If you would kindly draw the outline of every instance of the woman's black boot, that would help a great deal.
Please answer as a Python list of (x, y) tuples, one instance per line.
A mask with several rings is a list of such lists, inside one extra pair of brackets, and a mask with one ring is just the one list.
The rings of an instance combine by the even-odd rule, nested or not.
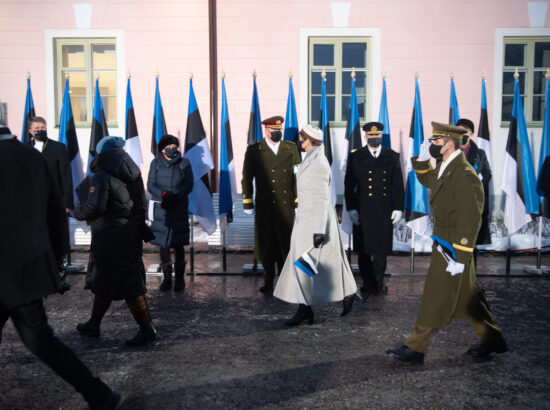
[(295, 326), (299, 325), (306, 320), (308, 321), (308, 324), (312, 324), (314, 321), (314, 315), (313, 311), (311, 307), (303, 304), (300, 304), (296, 313), (292, 318), (285, 322), (285, 325), (290, 326)]

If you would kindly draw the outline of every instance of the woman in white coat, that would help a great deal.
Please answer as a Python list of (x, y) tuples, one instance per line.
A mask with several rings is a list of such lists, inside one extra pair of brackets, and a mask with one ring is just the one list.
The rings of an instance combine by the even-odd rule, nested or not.
[[(351, 309), (357, 289), (356, 284), (341, 241), (336, 213), (330, 199), (330, 191), (331, 177), (330, 166), (325, 156), (322, 144), (323, 132), (315, 126), (306, 125), (300, 132), (298, 146), (306, 155), (296, 174), (297, 183), (298, 207), (292, 233), (289, 253), (274, 291), (274, 296), (287, 302), (300, 304), (297, 313), (284, 324), (291, 326), (298, 325), (306, 320), (311, 324), (314, 319), (312, 305), (344, 300), (342, 316), (348, 313)], [(295, 264), (306, 252), (309, 256), (309, 265), (307, 254), (304, 262)], [(304, 273), (309, 269), (309, 274)]]

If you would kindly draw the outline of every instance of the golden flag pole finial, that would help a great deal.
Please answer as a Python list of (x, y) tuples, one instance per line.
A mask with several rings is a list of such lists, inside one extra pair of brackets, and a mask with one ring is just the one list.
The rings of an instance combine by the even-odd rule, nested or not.
[(191, 71), (189, 74), (189, 78), (192, 79), (193, 79), (193, 74)]
[(418, 71), (416, 71), (414, 77), (415, 75), (415, 79), (419, 79), (419, 75)]
[(68, 69), (65, 73), (65, 78), (68, 79), (70, 78), (70, 75)]
[(482, 79), (486, 79), (487, 77), (486, 71), (487, 70), (483, 69), (482, 74)]
[(293, 74), (292, 69), (290, 69), (289, 74), (289, 78), (293, 78)]
[(386, 73), (382, 73), (384, 74), (382, 75), (384, 80), (387, 78), (387, 74)]
[(127, 79), (130, 79), (131, 77), (131, 73), (129, 69), (127, 72)]
[(326, 77), (326, 72), (324, 68), (323, 69), (323, 70), (321, 74), (322, 78), (325, 79)]
[(95, 75), (96, 80), (99, 80), (100, 76), (99, 72), (96, 72)]
[(222, 70), (221, 77), (223, 79), (225, 79), (225, 72), (226, 71)]
[(158, 69), (155, 73), (155, 78), (158, 79), (160, 74), (159, 73)]
[(454, 79), (455, 75), (454, 76), (454, 72), (455, 71), (451, 70), (450, 77), (452, 79)]
[(27, 69), (26, 74), (26, 78), (29, 79), (31, 78), (31, 75), (29, 69)]
[(550, 68), (547, 68), (547, 70), (545, 74), (545, 77), (547, 80), (550, 79)]
[(518, 79), (519, 78), (519, 74), (517, 66), (516, 68), (513, 76), (514, 79)]
[(256, 68), (254, 68), (252, 76), (254, 77), (252, 78), (257, 78), (257, 73), (255, 69)]
[(356, 75), (354, 66), (352, 69), (351, 75), (350, 73), (352, 79), (355, 79)]

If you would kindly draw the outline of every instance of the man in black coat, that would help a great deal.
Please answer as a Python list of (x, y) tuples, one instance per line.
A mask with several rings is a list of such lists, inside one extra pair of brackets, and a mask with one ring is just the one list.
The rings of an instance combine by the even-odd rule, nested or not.
[(393, 236), (393, 225), (401, 219), (404, 203), (404, 189), (399, 154), (392, 150), (381, 146), (381, 134), (384, 128), (383, 124), (376, 122), (369, 122), (362, 127), (366, 134), (367, 145), (349, 154), (345, 178), (345, 194), (346, 206), (354, 226), (354, 248), (358, 253), (358, 262), (363, 281), (361, 290), (374, 294), (386, 293), (387, 289), (383, 283), (383, 278), (386, 268), (386, 256), (392, 252)]
[(116, 409), (122, 404), (122, 398), (91, 373), (72, 351), (57, 338), (48, 324), (42, 298), (48, 295), (56, 293), (59, 283), (58, 267), (56, 257), (62, 252), (66, 234), (66, 218), (56, 185), (52, 178), (47, 164), (40, 154), (28, 146), (21, 144), (4, 125), (0, 124), (0, 184), (2, 191), (0, 198), (0, 225), (3, 237), (0, 243), (0, 309), (0, 331), (10, 317), (25, 346), (82, 395), (92, 409)]
[[(457, 121), (456, 126), (460, 126), (468, 131), (463, 137), (461, 149), (467, 160), (472, 166), (476, 172), (482, 183), (485, 198), (482, 216), (482, 223), (476, 241), (476, 245), (480, 245), (491, 244), (491, 239), (489, 223), (489, 186), (492, 176), (490, 165), (484, 150), (478, 147), (476, 143), (471, 138), (475, 131), (473, 122), (467, 118), (462, 118)], [(477, 261), (478, 250), (475, 247), (474, 254), (474, 261)]]
[[(66, 146), (62, 143), (48, 138), (46, 120), (42, 117), (37, 116), (29, 119), (27, 124), (30, 136), (29, 143), (37, 150), (41, 152), (47, 163), (54, 181), (62, 198), (62, 203), (67, 213), (73, 209), (73, 195), (72, 176), (69, 158)], [(63, 260), (66, 254), (70, 251), (70, 247), (68, 231), (68, 223), (66, 228), (67, 234), (63, 252), (59, 255), (58, 266), (61, 268), (63, 264)]]

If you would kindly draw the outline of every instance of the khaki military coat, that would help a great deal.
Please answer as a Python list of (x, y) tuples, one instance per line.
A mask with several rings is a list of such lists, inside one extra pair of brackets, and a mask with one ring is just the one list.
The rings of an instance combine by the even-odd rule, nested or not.
[[(346, 296), (356, 292), (357, 287), (342, 244), (335, 211), (330, 198), (330, 187), (331, 179), (330, 166), (324, 154), (324, 147), (320, 146), (309, 151), (299, 169), (297, 174), (298, 204), (296, 218), (292, 232), (290, 250), (274, 292), (274, 296), (290, 303), (297, 303), (312, 305), (342, 300)], [(317, 262), (318, 274), (313, 277), (309, 276), (295, 267), (294, 262), (313, 245), (313, 235), (316, 233), (328, 234), (328, 241), (320, 248), (313, 249), (310, 254)]]
[(472, 255), (481, 222), (484, 200), (483, 186), (472, 166), (466, 160), (462, 152), (447, 165), (440, 179), (437, 179), (441, 163), (434, 170), (428, 161), (418, 161), (416, 156), (412, 158), (413, 167), (420, 183), (431, 190), (430, 204), (433, 211), (434, 221), (433, 234), (453, 244), (456, 254), (456, 261), (465, 265), (464, 273), (453, 276), (446, 271), (447, 263), (439, 251), (433, 245), (430, 264), (426, 278), (424, 290), (416, 324), (426, 327), (437, 328), (445, 327), (453, 318), (463, 318), (467, 319), (481, 317), (486, 312), (478, 312), (479, 309), (486, 309), (486, 305), (481, 303), (483, 297), (477, 284), (475, 268)]

